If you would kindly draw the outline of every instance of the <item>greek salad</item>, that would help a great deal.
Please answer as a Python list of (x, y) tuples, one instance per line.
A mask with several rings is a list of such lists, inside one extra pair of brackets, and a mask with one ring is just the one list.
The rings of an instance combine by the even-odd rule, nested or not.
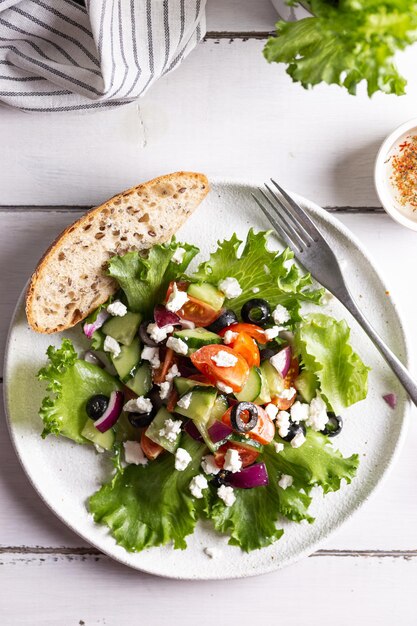
[(343, 430), (343, 409), (366, 398), (368, 369), (350, 346), (348, 325), (320, 312), (302, 314), (303, 301), (320, 306), (323, 294), (293, 262), (290, 249), (279, 252), (268, 249), (269, 233), (250, 230), (244, 243), (234, 234), (191, 272), (188, 266), (199, 251), (195, 246), (175, 241), (155, 246), (146, 253), (132, 252), (109, 259), (108, 274), (116, 280), (120, 290), (82, 323), (82, 331), (90, 343), (85, 353), (79, 356), (68, 338), (63, 339), (60, 347), (48, 347), (48, 362), (37, 376), (49, 384), (39, 412), (44, 424), (43, 435), (61, 435), (111, 456), (114, 468), (108, 480), (89, 500), (88, 506), (96, 522), (106, 524), (117, 542), (130, 552), (170, 543), (176, 548), (186, 548), (186, 536), (192, 533), (199, 519), (210, 519), (217, 531), (230, 535), (229, 543), (249, 552), (271, 544), (281, 537), (280, 519), (314, 522), (309, 512), (313, 486), (320, 486), (324, 493), (339, 490), (342, 480), (350, 483), (359, 465), (356, 453), (346, 459), (333, 445), (334, 438)]

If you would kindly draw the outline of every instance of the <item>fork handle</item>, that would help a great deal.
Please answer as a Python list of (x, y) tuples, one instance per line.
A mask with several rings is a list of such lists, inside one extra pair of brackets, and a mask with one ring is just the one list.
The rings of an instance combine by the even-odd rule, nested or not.
[(413, 403), (417, 406), (417, 384), (401, 361), (397, 357), (386, 344), (364, 316), (349, 292), (339, 299), (340, 300), (364, 330), (378, 349), (407, 392)]

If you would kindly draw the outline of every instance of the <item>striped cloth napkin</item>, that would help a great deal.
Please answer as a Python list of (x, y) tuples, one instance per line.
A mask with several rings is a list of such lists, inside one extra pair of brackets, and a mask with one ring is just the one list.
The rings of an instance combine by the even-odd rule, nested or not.
[(71, 0), (0, 0), (0, 103), (29, 111), (62, 111), (92, 109), (117, 106), (138, 98), (160, 77), (178, 66), (205, 34), (205, 0), (87, 0), (86, 7)]

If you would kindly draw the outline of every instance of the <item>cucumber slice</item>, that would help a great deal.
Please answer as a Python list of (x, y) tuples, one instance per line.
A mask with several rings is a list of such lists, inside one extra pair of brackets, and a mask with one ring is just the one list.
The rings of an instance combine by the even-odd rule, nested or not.
[(173, 336), (180, 339), (184, 341), (190, 349), (195, 350), (201, 348), (202, 346), (222, 343), (222, 340), (220, 336), (214, 333), (203, 328), (197, 328), (193, 329), (188, 329), (178, 330), (174, 331)]
[(152, 374), (150, 366), (148, 363), (144, 363), (139, 366), (134, 375), (134, 377), (129, 380), (126, 385), (139, 396), (144, 396), (149, 392), (152, 387)]
[(189, 295), (209, 305), (217, 311), (221, 309), (223, 305), (225, 298), (224, 294), (220, 291), (214, 286), (208, 283), (203, 282), (203, 283), (190, 284), (187, 291)]
[(315, 396), (319, 386), (318, 380), (315, 374), (304, 369), (294, 381), (294, 386), (301, 395), (305, 402), (310, 403)]
[(270, 396), (273, 398), (279, 395), (283, 391), (284, 387), (284, 380), (278, 372), (269, 361), (264, 361), (261, 365), (261, 370), (266, 379), (269, 388)]
[(261, 378), (261, 390), (258, 397), (254, 401), (255, 404), (262, 405), (271, 402), (271, 397), (267, 380), (262, 370), (258, 368)]
[(260, 453), (263, 451), (263, 445), (248, 436), (243, 435), (233, 432), (229, 440), (229, 441), (233, 442), (246, 449), (251, 450), (255, 450)]
[(112, 450), (115, 439), (115, 433), (111, 428), (102, 434), (94, 425), (94, 421), (88, 418), (87, 421), (82, 431), (81, 430), (81, 435), (90, 441), (94, 444), (106, 450)]
[(225, 396), (219, 394), (216, 398), (212, 409), (210, 415), (210, 425), (216, 420), (220, 420), (229, 407), (227, 400)]
[(180, 396), (186, 393), (196, 386), (210, 386), (203, 383), (186, 378), (182, 377), (175, 377), (173, 382), (175, 387), (177, 391)]
[(129, 346), (121, 345), (121, 349), (120, 354), (116, 357), (112, 356), (111, 359), (114, 366), (121, 380), (125, 383), (133, 377), (139, 365), (140, 361), (141, 347), (139, 338), (135, 337)]
[(176, 405), (175, 412), (191, 419), (197, 424), (202, 423), (207, 424), (210, 414), (215, 402), (217, 394), (216, 388), (209, 386), (203, 386), (197, 385), (191, 392), (191, 400), (188, 408), (184, 408)]
[(235, 393), (235, 397), (240, 401), (247, 401), (252, 402), (258, 398), (261, 392), (262, 388), (262, 378), (261, 373), (259, 368), (254, 367), (250, 370), (248, 379), (243, 389), (239, 392)]
[(165, 437), (160, 435), (160, 431), (164, 429), (165, 421), (169, 419), (175, 419), (169, 411), (168, 412), (163, 406), (158, 412), (146, 431), (146, 436), (150, 438), (153, 442), (158, 444), (168, 451), (174, 453), (178, 447), (181, 436), (181, 430), (178, 434), (175, 441), (171, 441)]
[(107, 320), (103, 326), (102, 329), (105, 335), (109, 335), (122, 344), (127, 346), (131, 344), (137, 332), (142, 319), (141, 313), (133, 313), (128, 311), (123, 317), (113, 317)]

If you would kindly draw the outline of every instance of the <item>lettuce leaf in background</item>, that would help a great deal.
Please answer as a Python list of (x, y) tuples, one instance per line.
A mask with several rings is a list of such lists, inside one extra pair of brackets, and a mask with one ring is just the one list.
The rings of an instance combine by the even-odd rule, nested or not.
[(402, 0), (341, 0), (336, 3), (329, 0), (310, 0), (307, 4), (314, 16), (294, 22), (279, 21), (276, 26), (277, 34), (268, 40), (264, 49), (264, 55), (268, 62), (282, 62), (288, 64), (287, 72), (295, 82), (299, 82), (306, 88), (323, 82), (340, 85), (346, 88), (350, 94), (355, 94), (358, 84), (365, 79), (369, 96), (378, 91), (392, 94), (401, 95), (405, 93), (406, 80), (399, 74), (393, 62), (393, 56), (399, 50), (403, 50), (417, 40), (417, 2)]
[[(213, 521), (216, 530), (230, 534), (229, 544), (238, 546), (246, 552), (272, 544), (283, 535), (283, 531), (275, 526), (281, 515), (296, 523), (306, 519), (310, 524), (315, 520), (307, 513), (312, 498), (308, 495), (313, 486), (321, 486), (324, 493), (340, 489), (342, 478), (350, 483), (356, 472), (359, 462), (357, 454), (345, 459), (330, 443), (328, 438), (309, 429), (306, 442), (299, 448), (293, 448), (289, 443), (284, 443), (285, 447), (282, 452), (276, 453), (273, 445), (266, 446), (263, 453), (258, 459), (266, 464), (270, 483), (266, 486), (253, 489), (235, 489), (236, 501), (233, 506), (227, 507), (218, 499), (213, 491), (208, 515)], [(294, 478), (293, 485), (284, 490), (277, 483), (282, 474), (288, 474)]]
[(121, 387), (116, 379), (101, 368), (79, 359), (70, 339), (63, 339), (60, 349), (50, 345), (47, 352), (49, 363), (38, 372), (38, 379), (49, 382), (46, 390), (48, 394), (42, 401), (39, 414), (44, 423), (43, 438), (50, 434), (66, 436), (77, 443), (92, 443), (81, 435), (87, 416), (85, 410), (85, 404), (91, 396), (100, 393), (107, 395)]
[(189, 484), (193, 477), (201, 472), (200, 461), (207, 449), (184, 433), (181, 440), (180, 446), (186, 449), (192, 457), (192, 461), (184, 471), (178, 471), (174, 469), (175, 456), (171, 454), (164, 454), (146, 466), (130, 465), (118, 472), (114, 478), (91, 497), (89, 501), (89, 508), (96, 522), (106, 524), (110, 529), (118, 544), (133, 553), (154, 546), (164, 545), (172, 541), (175, 548), (186, 549), (185, 537), (193, 532), (198, 519), (202, 514), (205, 503), (205, 498), (197, 500), (190, 493)]
[(248, 300), (255, 297), (253, 288), (257, 289), (256, 297), (262, 298), (268, 301), (273, 308), (280, 304), (286, 307), (290, 312), (293, 321), (300, 319), (299, 310), (302, 300), (319, 304), (323, 289), (309, 290), (305, 288), (312, 284), (310, 274), (301, 274), (297, 266), (291, 262), (294, 256), (293, 252), (287, 248), (281, 253), (267, 249), (268, 237), (271, 231), (254, 233), (254, 229), (250, 229), (240, 255), (239, 253), (242, 243), (234, 233), (230, 240), (218, 242), (218, 247), (210, 256), (209, 260), (201, 263), (196, 272), (191, 275), (190, 279), (194, 281), (204, 281), (217, 285), (219, 281), (227, 277), (233, 277), (237, 279), (242, 289), (242, 294), (236, 298), (226, 300), (227, 306), (235, 311), (239, 316), (242, 305)]
[(334, 411), (337, 412), (365, 398), (367, 394), (367, 382), (369, 368), (365, 366), (358, 354), (354, 352), (349, 342), (350, 330), (345, 320), (338, 321), (321, 313), (306, 315), (297, 326), (295, 333), (295, 347), (302, 360), (305, 369), (317, 376), (322, 393)]
[[(129, 310), (147, 315), (151, 314), (155, 305), (163, 300), (170, 281), (182, 275), (191, 261), (198, 252), (198, 247), (185, 243), (178, 243), (174, 239), (168, 243), (155, 245), (147, 251), (146, 257), (137, 251), (129, 252), (123, 256), (115, 256), (110, 259), (108, 271), (110, 276), (116, 279), (126, 296)], [(176, 263), (171, 260), (173, 255), (179, 247), (186, 251), (181, 263)]]

